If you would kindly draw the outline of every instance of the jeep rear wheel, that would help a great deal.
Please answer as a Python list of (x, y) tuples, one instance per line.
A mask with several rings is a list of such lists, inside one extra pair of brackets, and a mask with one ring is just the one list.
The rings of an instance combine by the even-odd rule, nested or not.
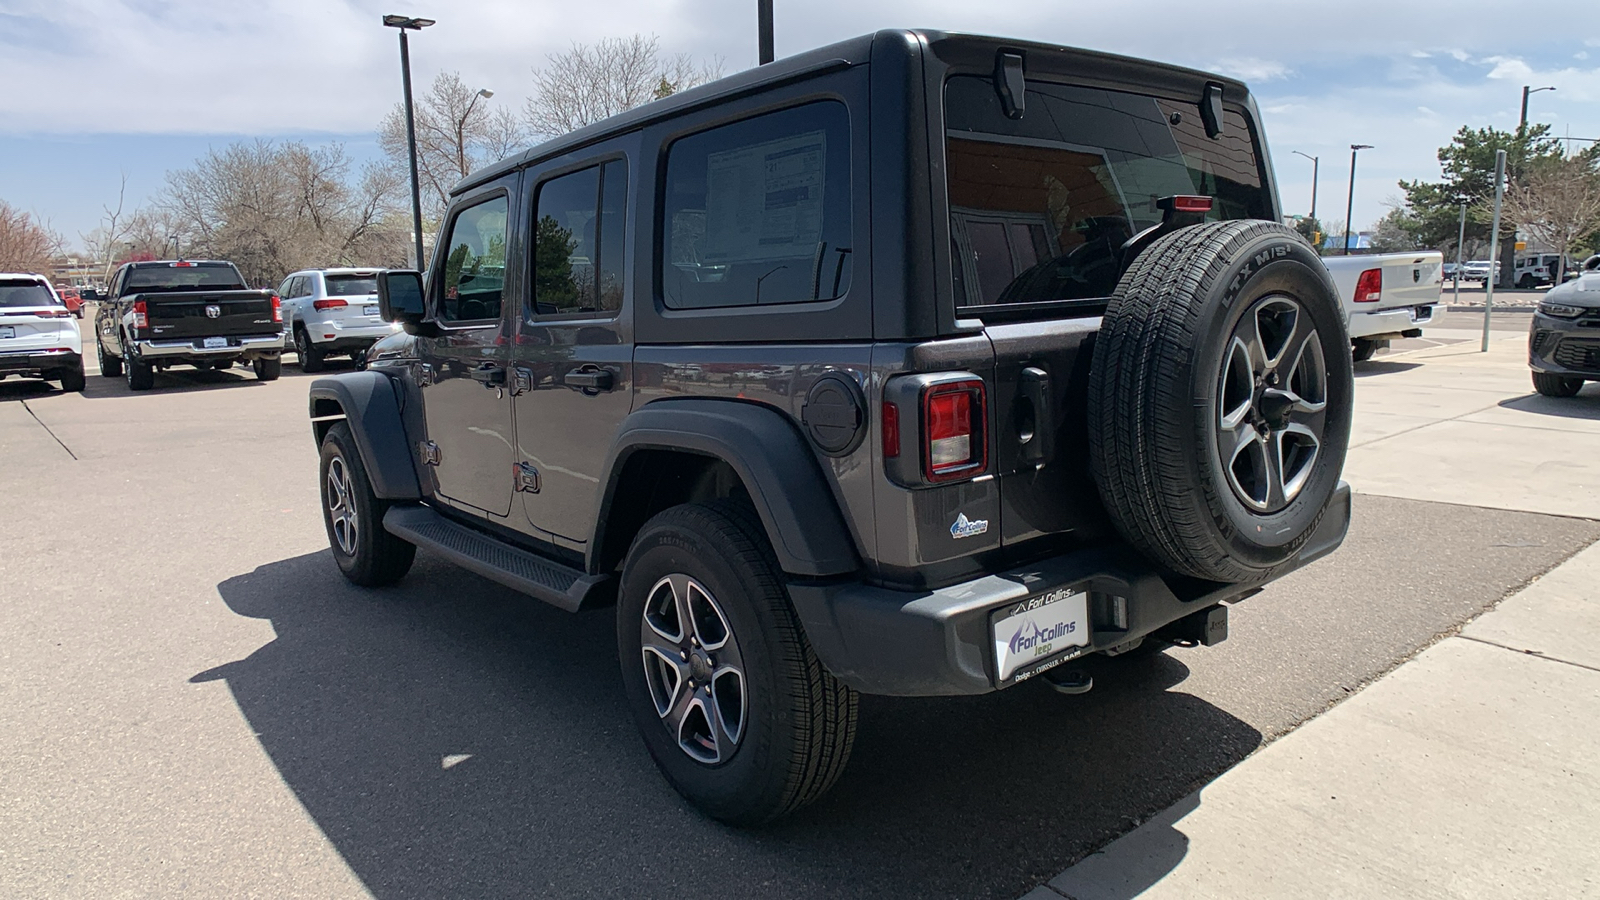
[(676, 506), (647, 521), (633, 543), (624, 566), (617, 622), (619, 656), (629, 704), (649, 752), (674, 789), (709, 815), (731, 824), (755, 825), (787, 815), (820, 797), (843, 772), (855, 735), (858, 695), (826, 672), (815, 656), (788, 601), (773, 554), (761, 527), (748, 509), (725, 502)]
[(1097, 338), (1090, 376), (1089, 416), (1091, 461), (1097, 485), (1117, 528), (1131, 544), (1168, 571), (1213, 581), (1241, 583), (1269, 580), (1293, 561), (1317, 527), (1336, 490), (1348, 443), (1353, 391), (1351, 350), (1335, 288), (1320, 260), (1299, 236), (1284, 226), (1259, 220), (1201, 224), (1166, 235), (1139, 257), (1117, 286)]
[(390, 504), (374, 495), (365, 468), (346, 422), (338, 422), (329, 430), (322, 443), (320, 472), (323, 516), (332, 554), (344, 575), (353, 583), (364, 586), (380, 586), (396, 582), (408, 572), (414, 560), (416, 547), (389, 532), (381, 524)]

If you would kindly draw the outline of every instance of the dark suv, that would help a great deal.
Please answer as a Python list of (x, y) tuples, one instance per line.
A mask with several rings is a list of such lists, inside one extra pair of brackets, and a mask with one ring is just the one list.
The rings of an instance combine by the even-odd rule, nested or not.
[(1088, 653), (1119, 655), (1225, 638), (1227, 603), (1339, 546), (1349, 523), (1349, 490), (1340, 481), (1353, 395), (1348, 342), (1334, 288), (1312, 248), (1283, 225), (1255, 105), (1243, 84), (1200, 72), (1068, 48), (931, 32), (884, 31), (739, 74), (585, 128), (476, 173), (456, 187), (428, 277), (392, 270), (379, 277), (382, 312), (406, 331), (375, 346), (370, 370), (314, 381), (309, 408), (321, 453), (325, 517), (334, 557), (352, 582), (378, 586), (403, 576), (418, 546), (569, 611), (615, 603), (622, 680), (648, 749), (674, 787), (713, 816), (738, 824), (771, 820), (815, 799), (840, 775), (852, 746), (859, 692), (906, 696), (979, 694), (1038, 676), (1069, 692), (1089, 683), (1060, 664)]

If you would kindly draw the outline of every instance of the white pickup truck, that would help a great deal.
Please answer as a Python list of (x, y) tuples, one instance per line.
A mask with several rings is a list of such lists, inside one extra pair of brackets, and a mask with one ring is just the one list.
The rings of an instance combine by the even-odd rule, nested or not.
[(1346, 315), (1355, 361), (1369, 360), (1378, 348), (1387, 347), (1392, 340), (1420, 336), (1422, 326), (1441, 324), (1446, 309), (1441, 302), (1443, 279), (1443, 257), (1436, 251), (1414, 252), (1324, 257), (1323, 261), (1337, 286)]

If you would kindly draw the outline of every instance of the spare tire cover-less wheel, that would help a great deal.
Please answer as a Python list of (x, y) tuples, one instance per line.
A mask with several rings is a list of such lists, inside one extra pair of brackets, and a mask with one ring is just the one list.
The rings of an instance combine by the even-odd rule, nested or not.
[(1350, 344), (1334, 284), (1317, 255), (1293, 230), (1275, 223), (1251, 220), (1200, 224), (1174, 232), (1152, 244), (1123, 276), (1106, 311), (1093, 353), (1088, 408), (1092, 468), (1099, 491), (1119, 532), (1142, 553), (1170, 572), (1220, 582), (1245, 583), (1270, 579), (1292, 562), (1318, 525), (1338, 485), (1349, 437), (1353, 389)]

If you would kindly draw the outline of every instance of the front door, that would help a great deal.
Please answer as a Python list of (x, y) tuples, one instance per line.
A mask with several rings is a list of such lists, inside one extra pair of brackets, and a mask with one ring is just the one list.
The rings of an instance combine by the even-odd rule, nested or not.
[(484, 187), (477, 202), (456, 206), (429, 279), (430, 311), (441, 332), (437, 337), (418, 339), (427, 441), (418, 451), (425, 463), (434, 466), (438, 495), (454, 505), (502, 517), (509, 514), (513, 489), (513, 462), (510, 394), (505, 383), (507, 354), (502, 315), (507, 284), (507, 249), (510, 244), (509, 190), (515, 187), (516, 174)]
[(625, 326), (627, 162), (614, 158), (542, 181), (534, 200), (531, 275), (519, 319), (509, 376), (514, 392), (519, 481), (527, 518), (536, 528), (579, 544), (587, 541), (594, 527), (605, 459), (617, 429), (631, 407), (631, 343)]

